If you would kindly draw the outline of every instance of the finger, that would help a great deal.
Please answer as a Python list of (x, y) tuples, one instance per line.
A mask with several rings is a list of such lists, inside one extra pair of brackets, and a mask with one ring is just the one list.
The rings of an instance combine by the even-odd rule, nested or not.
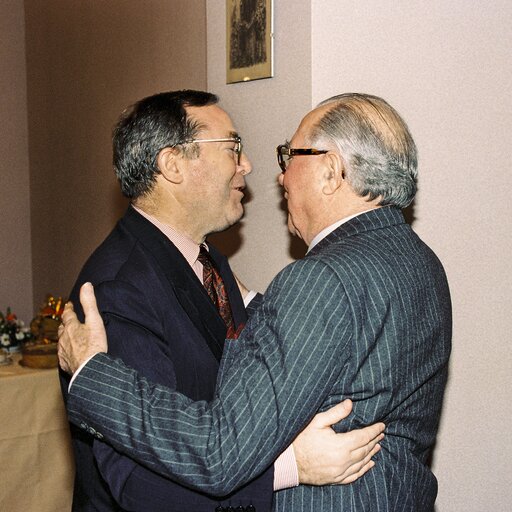
[(381, 449), (380, 445), (376, 445), (371, 452), (366, 455), (363, 459), (353, 464), (347, 468), (343, 475), (340, 475), (340, 483), (349, 483), (348, 480), (352, 481), (358, 478), (376, 464), (372, 459)]
[(80, 292), (80, 302), (81, 302), (85, 317), (85, 323), (88, 325), (98, 325), (98, 321), (103, 326), (103, 322), (97, 306), (96, 297), (95, 297), (93, 285), (90, 283), (86, 283), (81, 286)]
[(62, 369), (64, 371), (69, 374), (69, 368), (65, 359), (64, 355), (64, 351), (63, 351), (61, 342), (59, 342), (58, 345), (58, 355), (59, 365)]
[(65, 304), (64, 309), (61, 318), (63, 323), (65, 324), (73, 320), (73, 318), (76, 318), (76, 315), (74, 313), (74, 308), (73, 303), (69, 301)]
[(384, 434), (380, 434), (380, 435), (363, 445), (358, 448), (352, 450), (350, 454), (350, 459), (355, 462), (361, 460), (366, 457), (370, 453), (372, 453), (375, 448), (378, 444), (384, 437)]
[(368, 440), (372, 439), (379, 436), (380, 434), (384, 432), (385, 428), (385, 424), (381, 422), (380, 422), (361, 429), (361, 432), (366, 435)]
[(353, 482), (362, 476), (368, 471), (375, 466), (375, 462), (371, 460), (365, 464), (356, 472), (342, 479), (339, 483), (344, 484), (348, 484)]
[(380, 441), (384, 437), (385, 423), (377, 423), (361, 429), (355, 430), (349, 433), (355, 437), (354, 442), (356, 450), (363, 447), (371, 442), (376, 440)]
[(379, 444), (375, 444), (371, 450), (363, 458), (363, 455), (356, 459), (352, 459), (353, 463), (347, 468), (343, 474), (338, 477), (337, 482), (344, 484), (349, 483), (360, 477), (375, 465), (374, 461), (371, 459), (381, 450), (381, 446)]
[(377, 443), (370, 447), (372, 448), (364, 451), (367, 453), (361, 452), (357, 458), (353, 459), (354, 461), (354, 466), (365, 464), (374, 456), (380, 451), (381, 447), (381, 445)]
[(342, 402), (334, 406), (326, 411), (317, 414), (314, 419), (315, 426), (320, 428), (323, 427), (327, 427), (335, 424), (339, 422), (345, 418), (351, 413), (352, 409), (352, 400), (347, 399)]

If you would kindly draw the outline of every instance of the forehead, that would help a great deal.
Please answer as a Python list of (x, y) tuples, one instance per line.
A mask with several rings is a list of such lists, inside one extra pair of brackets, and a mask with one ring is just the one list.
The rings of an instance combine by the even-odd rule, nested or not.
[(210, 105), (202, 107), (186, 107), (187, 114), (196, 121), (200, 123), (200, 133), (203, 135), (208, 135), (214, 137), (226, 137), (231, 135), (235, 130), (233, 123), (230, 117), (223, 109), (216, 105)]
[(306, 141), (310, 140), (310, 136), (314, 127), (316, 126), (319, 121), (325, 114), (328, 109), (326, 105), (321, 107), (317, 108), (307, 114), (302, 120), (292, 138), (291, 142), (293, 146), (299, 147), (298, 144), (303, 145)]

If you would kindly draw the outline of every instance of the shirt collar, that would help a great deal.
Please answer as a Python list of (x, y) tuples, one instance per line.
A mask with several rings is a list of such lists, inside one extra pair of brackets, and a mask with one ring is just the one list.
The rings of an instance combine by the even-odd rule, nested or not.
[(133, 208), (162, 232), (176, 247), (191, 266), (195, 263), (199, 254), (199, 245), (186, 236), (180, 233), (170, 226), (160, 221), (153, 216), (132, 205)]
[(325, 228), (314, 237), (310, 244), (308, 248), (308, 252), (322, 240), (332, 232), (338, 228), (338, 227), (352, 219), (367, 212), (373, 209), (369, 209), (362, 212), (360, 212), (344, 218), (332, 224)]

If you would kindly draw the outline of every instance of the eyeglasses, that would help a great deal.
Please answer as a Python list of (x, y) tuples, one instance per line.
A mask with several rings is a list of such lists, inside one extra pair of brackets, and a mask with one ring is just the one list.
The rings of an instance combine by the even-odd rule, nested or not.
[(289, 164), (291, 158), (294, 156), (321, 155), (322, 154), (328, 153), (328, 150), (320, 150), (312, 148), (290, 148), (288, 144), (279, 145), (276, 149), (278, 162), (283, 174), (285, 173)]
[(237, 137), (226, 138), (204, 139), (193, 139), (185, 140), (183, 143), (175, 144), (178, 145), (193, 143), (200, 143), (221, 142), (231, 142), (235, 143), (235, 147), (233, 149), (236, 158), (235, 158), (237, 165), (240, 165), (242, 151), (243, 147), (241, 138), (237, 136)]

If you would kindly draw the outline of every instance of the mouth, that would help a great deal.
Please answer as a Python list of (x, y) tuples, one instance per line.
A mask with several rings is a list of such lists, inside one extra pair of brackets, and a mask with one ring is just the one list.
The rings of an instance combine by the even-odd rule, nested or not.
[(243, 196), (244, 194), (245, 185), (241, 185), (243, 186), (233, 187), (235, 191), (237, 191), (241, 193)]

